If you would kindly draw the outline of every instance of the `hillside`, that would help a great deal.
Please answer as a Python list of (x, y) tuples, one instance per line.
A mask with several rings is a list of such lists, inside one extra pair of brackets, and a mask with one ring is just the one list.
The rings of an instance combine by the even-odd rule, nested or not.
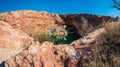
[[(98, 37), (99, 36), (106, 31), (106, 28), (104, 26), (107, 22), (111, 22), (115, 21), (119, 22), (115, 18), (107, 16), (100, 16), (88, 14), (66, 14), (68, 15), (51, 14), (47, 12), (39, 12), (27, 10), (19, 10), (21, 11), (17, 11), (2, 13), (0, 15), (0, 63), (1, 61), (0, 67), (81, 67), (85, 66), (83, 64), (87, 62), (92, 54), (92, 46), (97, 43), (96, 42)], [(74, 39), (69, 42), (69, 43), (64, 42), (64, 43), (59, 42), (60, 39), (65, 39), (61, 41), (67, 40), (66, 39), (66, 36), (71, 36), (71, 38), (68, 38), (68, 40), (72, 38)], [(47, 36), (50, 38), (42, 38), (39, 36)], [(52, 40), (51, 36), (59, 36), (61, 37), (56, 37)], [(55, 40), (56, 42), (57, 40), (58, 44), (54, 43)], [(51, 38), (51, 40), (48, 39)]]

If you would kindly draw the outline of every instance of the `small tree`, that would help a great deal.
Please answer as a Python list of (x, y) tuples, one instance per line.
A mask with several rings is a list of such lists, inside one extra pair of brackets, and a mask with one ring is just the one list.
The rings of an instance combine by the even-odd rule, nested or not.
[(113, 2), (112, 6), (117, 9), (120, 10), (120, 1), (118, 0), (112, 0), (112, 4)]

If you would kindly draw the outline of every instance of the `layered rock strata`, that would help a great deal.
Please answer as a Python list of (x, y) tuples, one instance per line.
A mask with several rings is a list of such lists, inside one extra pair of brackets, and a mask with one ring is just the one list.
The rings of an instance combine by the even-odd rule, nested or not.
[[(91, 45), (95, 43), (95, 38), (104, 31), (104, 28), (101, 28), (89, 34), (88, 34), (89, 32), (95, 30), (93, 29), (91, 30), (87, 32), (88, 31), (85, 31), (87, 35), (83, 37), (81, 34), (83, 33), (79, 32), (81, 29), (79, 28), (83, 28), (86, 23), (89, 24), (96, 29), (102, 26), (103, 21), (115, 20), (113, 18), (105, 16), (100, 17), (95, 15), (80, 14), (72, 15), (66, 15), (50, 14), (46, 12), (42, 12), (30, 11), (23, 10), (21, 11), (10, 12), (2, 13), (0, 15), (0, 63), (1, 61), (0, 67), (83, 67), (83, 63), (87, 62), (90, 57), (91, 53)], [(40, 43), (36, 41), (36, 43), (32, 37), (34, 37), (34, 35), (44, 35), (42, 34), (47, 35), (72, 35), (78, 39), (70, 44), (64, 44), (54, 45), (53, 43), (49, 42)], [(87, 29), (88, 29), (87, 25), (86, 28)], [(81, 36), (82, 36), (82, 38), (80, 38)]]

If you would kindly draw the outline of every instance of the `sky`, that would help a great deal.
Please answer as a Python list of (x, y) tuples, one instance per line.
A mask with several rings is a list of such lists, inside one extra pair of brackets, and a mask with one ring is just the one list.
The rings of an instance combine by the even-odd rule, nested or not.
[(110, 0), (0, 0), (0, 12), (16, 11), (17, 10), (29, 10), (42, 11), (46, 11), (52, 13), (65, 14), (69, 14), (84, 13), (94, 14), (101, 15), (114, 16), (118, 16), (120, 15), (120, 11), (116, 10), (118, 9), (112, 8), (111, 4), (112, 4)]

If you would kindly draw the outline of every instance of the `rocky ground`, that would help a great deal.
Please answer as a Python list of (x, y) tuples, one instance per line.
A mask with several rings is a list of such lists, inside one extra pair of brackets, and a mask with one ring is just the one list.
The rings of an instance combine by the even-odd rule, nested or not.
[[(32, 67), (30, 66), (37, 67), (41, 67), (39, 66), (44, 67), (44, 66), (47, 67), (62, 67), (66, 66), (64, 67), (78, 66), (78, 67), (82, 65), (81, 62), (82, 64), (82, 59), (86, 59), (87, 58), (82, 58), (83, 56), (82, 57), (82, 52), (77, 50), (79, 49), (77, 48), (76, 50), (72, 45), (65, 44), (67, 45), (54, 45), (53, 43), (49, 42), (45, 42), (41, 44), (37, 43), (34, 42), (32, 38), (26, 35), (25, 33), (17, 31), (18, 30), (13, 29), (10, 25), (6, 23), (1, 21), (0, 24), (1, 22), (0, 29), (1, 27), (0, 31), (2, 32), (1, 35), (1, 39), (0, 44), (1, 42), (0, 46), (1, 46), (0, 52), (0, 56), (1, 66), (10, 67)], [(81, 47), (78, 48), (81, 49), (83, 48)], [(86, 54), (88, 54), (87, 52)], [(15, 35), (12, 35), (13, 34)]]
[[(95, 41), (95, 38), (104, 31), (104, 28), (101, 28), (75, 41), (70, 44), (63, 44), (55, 45), (51, 42), (45, 41), (47, 42), (40, 43), (34, 40), (34, 36), (38, 34), (43, 34), (50, 35), (54, 33), (54, 35), (62, 35), (60, 34), (66, 35), (70, 33), (70, 32), (66, 26), (71, 26), (71, 25), (75, 27), (73, 23), (68, 22), (64, 19), (62, 18), (71, 18), (69, 15), (65, 17), (62, 16), (64, 15), (50, 14), (46, 12), (25, 11), (17, 11), (15, 12), (9, 12), (0, 14), (0, 64), (1, 62), (0, 67), (83, 67), (83, 63), (87, 62), (89, 57), (90, 57), (91, 51), (90, 49), (93, 43), (94, 45)], [(69, 20), (73, 20), (76, 15), (72, 17), (74, 18)], [(73, 37), (77, 37), (79, 35), (77, 35)], [(56, 27), (53, 29), (51, 28)], [(78, 20), (77, 18), (76, 22)], [(96, 35), (93, 35), (94, 34)]]
[[(0, 24), (1, 22), (0, 29), (1, 27), (0, 31), (2, 32), (1, 35), (0, 45), (1, 47), (0, 52), (0, 56), (1, 66), (10, 67), (19, 67), (17, 66), (24, 67), (32, 67), (30, 66), (37, 67), (41, 67), (39, 66), (44, 67), (44, 66), (47, 67), (55, 67), (53, 66), (59, 67), (69, 66), (67, 67), (75, 66), (79, 66), (77, 67), (81, 66), (82, 60), (81, 61), (82, 57), (80, 50), (79, 52), (77, 47), (77, 51), (72, 45), (65, 44), (67, 45), (54, 45), (53, 43), (49, 42), (45, 42), (41, 44), (37, 43), (34, 42), (32, 38), (26, 35), (25, 33), (17, 31), (18, 30), (13, 29), (10, 25), (6, 23), (1, 21)], [(83, 49), (81, 48), (79, 47), (79, 49)], [(12, 35), (13, 34), (15, 35)]]

